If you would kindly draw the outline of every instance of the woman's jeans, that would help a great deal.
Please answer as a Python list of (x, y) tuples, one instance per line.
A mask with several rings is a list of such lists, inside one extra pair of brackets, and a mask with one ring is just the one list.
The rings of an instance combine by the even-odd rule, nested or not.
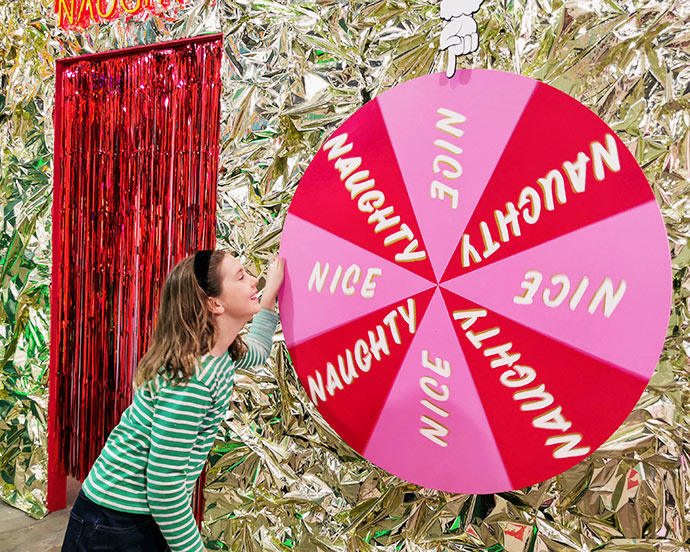
[(122, 512), (99, 505), (90, 500), (81, 490), (71, 512), (61, 552), (84, 552), (88, 551), (109, 552), (165, 552), (169, 550), (166, 542), (157, 524), (151, 515)]

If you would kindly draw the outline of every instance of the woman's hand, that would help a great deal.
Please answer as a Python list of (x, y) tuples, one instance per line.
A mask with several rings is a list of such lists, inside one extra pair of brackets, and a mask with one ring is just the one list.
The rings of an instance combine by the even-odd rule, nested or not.
[(278, 292), (283, 282), (284, 274), (284, 259), (280, 258), (276, 255), (272, 260), (269, 266), (266, 277), (266, 282), (262, 292), (260, 303), (261, 307), (270, 310), (275, 310), (275, 303)]

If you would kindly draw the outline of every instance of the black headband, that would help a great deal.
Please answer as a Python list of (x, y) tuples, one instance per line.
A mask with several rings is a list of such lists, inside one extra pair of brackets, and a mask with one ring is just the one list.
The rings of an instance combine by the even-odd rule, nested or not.
[(202, 290), (208, 295), (208, 281), (209, 265), (213, 250), (198, 250), (194, 257), (194, 272), (198, 283)]

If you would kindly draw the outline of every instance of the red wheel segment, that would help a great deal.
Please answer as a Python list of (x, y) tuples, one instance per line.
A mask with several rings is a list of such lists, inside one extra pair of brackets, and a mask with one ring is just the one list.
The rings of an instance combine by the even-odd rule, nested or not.
[(489, 182), (466, 227), (442, 279), (444, 281), (499, 260), (592, 223), (654, 199), (651, 190), (634, 158), (617, 136), (597, 117), (586, 108), (565, 94), (539, 82)]
[(647, 380), (586, 355), (508, 319), (475, 303), (444, 290), (443, 295), (459, 341), (462, 347), (513, 487), (520, 488), (559, 474), (594, 452), (626, 418), (646, 386)]
[(427, 251), (396, 160), (377, 101), (373, 100), (361, 108), (356, 115), (347, 120), (323, 145), (308, 168), (290, 206), (291, 213), (432, 281), (434, 277)]
[(397, 375), (417, 328), (427, 309), (433, 290), (428, 291), (403, 299), (326, 333), (289, 348), (291, 358), (301, 382), (310, 397), (331, 427), (353, 448), (361, 454), (364, 450)]

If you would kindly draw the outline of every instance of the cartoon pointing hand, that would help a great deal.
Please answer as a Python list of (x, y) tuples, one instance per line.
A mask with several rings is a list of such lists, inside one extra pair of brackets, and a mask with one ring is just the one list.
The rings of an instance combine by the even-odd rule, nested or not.
[(477, 50), (479, 39), (477, 25), (472, 15), (477, 11), (484, 0), (441, 0), (440, 10), (442, 19), (447, 22), (440, 35), (440, 50), (448, 50), (448, 61), (445, 73), (449, 79), (455, 74), (457, 56), (470, 53)]

